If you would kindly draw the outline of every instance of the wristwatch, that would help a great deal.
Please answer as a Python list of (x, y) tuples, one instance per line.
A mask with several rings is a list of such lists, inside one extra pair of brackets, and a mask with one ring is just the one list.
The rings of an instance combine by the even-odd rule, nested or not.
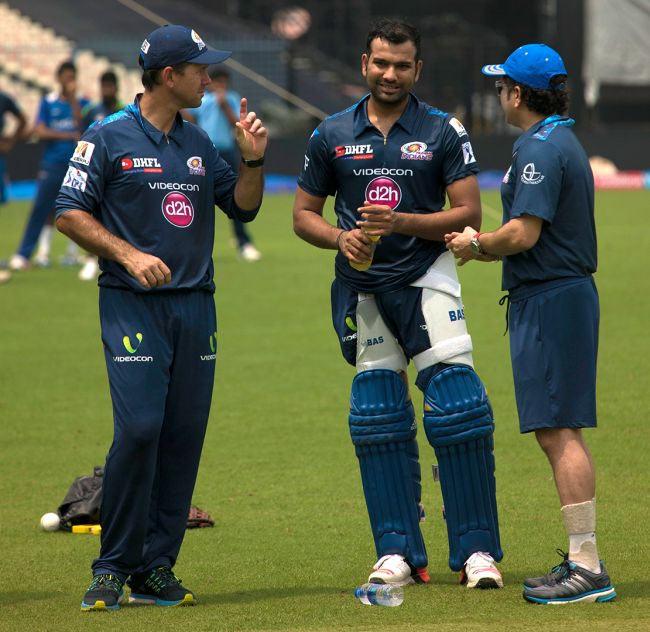
[(264, 164), (265, 160), (265, 159), (264, 155), (262, 157), (258, 159), (250, 160), (244, 159), (242, 156), (242, 160), (243, 164), (250, 168), (255, 168), (260, 167)]
[(476, 233), (472, 238), (470, 242), (471, 249), (473, 253), (477, 255), (482, 255), (486, 253), (481, 246), (479, 239), (480, 233)]

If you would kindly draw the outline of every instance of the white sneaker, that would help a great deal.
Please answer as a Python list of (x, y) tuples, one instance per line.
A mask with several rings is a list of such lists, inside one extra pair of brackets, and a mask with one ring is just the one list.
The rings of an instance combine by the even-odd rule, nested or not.
[(49, 268), (51, 265), (50, 258), (45, 256), (39, 256), (37, 255), (34, 259), (34, 266), (41, 268)]
[(251, 262), (255, 262), (260, 260), (262, 255), (258, 249), (251, 243), (248, 243), (241, 247), (239, 251), (242, 258), (246, 261)]
[(403, 556), (396, 554), (382, 556), (373, 567), (373, 571), (368, 578), (368, 583), (385, 584), (389, 584), (397, 586), (403, 586), (415, 583), (415, 579), (412, 576), (412, 570)]
[(27, 270), (30, 266), (29, 260), (22, 256), (23, 255), (15, 254), (10, 258), (9, 263), (8, 263), (10, 270), (17, 271)]
[(0, 269), (0, 284), (6, 283), (7, 282), (11, 280), (11, 272), (8, 270)]
[(84, 281), (91, 281), (95, 279), (98, 275), (99, 271), (98, 261), (96, 257), (92, 256), (88, 256), (85, 260), (83, 267), (79, 270), (78, 276), (79, 280)]
[(494, 560), (488, 553), (482, 552), (476, 552), (469, 557), (461, 574), (461, 584), (466, 584), (468, 588), (478, 588), (482, 589), (489, 588), (503, 588), (503, 580)]

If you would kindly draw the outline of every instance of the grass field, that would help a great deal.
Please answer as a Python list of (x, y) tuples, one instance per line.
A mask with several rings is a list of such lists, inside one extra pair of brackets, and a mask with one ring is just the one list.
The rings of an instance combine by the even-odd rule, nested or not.
[[(598, 539), (619, 596), (612, 604), (575, 605), (559, 608), (528, 605), (521, 599), (521, 580), (556, 564), (555, 547), (567, 547), (550, 470), (532, 437), (518, 434), (503, 309), (498, 307), (500, 272), (497, 265), (470, 264), (461, 270), (467, 318), (474, 340), (476, 366), (487, 385), (495, 411), (497, 477), (506, 588), (499, 592), (470, 592), (456, 585), (457, 576), (449, 571), (440, 493), (430, 476), (433, 452), (419, 431), (427, 521), (424, 526), (433, 583), (409, 589), (400, 609), (367, 608), (354, 601), (351, 590), (364, 579), (375, 560), (356, 462), (347, 427), (347, 405), (352, 369), (343, 362), (330, 324), (329, 290), (332, 253), (311, 248), (292, 235), (290, 196), (269, 197), (253, 229), (265, 258), (256, 265), (237, 262), (226, 223), (220, 213), (215, 251), (220, 345), (212, 413), (194, 500), (216, 518), (216, 528), (188, 532), (176, 570), (201, 601), (197, 607), (173, 610), (125, 607), (118, 613), (80, 613), (78, 604), (90, 578), (88, 565), (98, 549), (98, 538), (40, 531), (37, 523), (43, 512), (55, 510), (73, 478), (102, 464), (112, 436), (112, 418), (97, 317), (97, 287), (77, 281), (76, 270), (56, 267), (19, 274), (0, 290), (0, 516), (0, 630), (8, 630), (420, 630), (650, 630), (648, 421), (649, 389), (648, 211), (650, 194), (642, 192), (607, 192), (597, 194), (600, 264), (597, 277), (602, 307), (599, 389), (600, 428), (587, 434), (598, 468)], [(0, 211), (0, 254), (5, 258), (15, 249), (28, 207), (13, 203)], [(495, 193), (485, 194), (485, 229), (496, 226), (500, 204)], [(65, 245), (60, 235), (55, 243), (59, 254)], [(421, 395), (413, 393), (417, 411), (421, 409)]]

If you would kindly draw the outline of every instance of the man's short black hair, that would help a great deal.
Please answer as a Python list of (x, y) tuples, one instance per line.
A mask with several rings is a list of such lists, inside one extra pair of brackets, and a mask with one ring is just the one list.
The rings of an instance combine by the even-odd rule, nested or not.
[[(154, 89), (156, 85), (162, 85), (161, 73), (162, 69), (150, 69), (148, 70), (143, 70), (141, 80), (142, 84), (146, 90), (150, 90)], [(176, 73), (183, 73), (185, 69), (189, 64), (189, 62), (182, 62), (171, 67)]]
[(100, 83), (105, 84), (109, 83), (113, 85), (117, 86), (118, 82), (117, 76), (115, 72), (111, 70), (106, 70), (100, 77)]
[(61, 63), (58, 67), (56, 72), (56, 76), (59, 77), (66, 71), (72, 71), (76, 76), (77, 70), (75, 65), (72, 60), (66, 60)]
[(225, 67), (221, 66), (214, 66), (209, 69), (209, 76), (212, 80), (219, 79), (226, 79), (226, 80), (230, 79), (230, 73)]
[(417, 28), (411, 24), (403, 20), (398, 20), (385, 18), (381, 18), (372, 24), (367, 37), (366, 48), (366, 54), (369, 56), (371, 52), (371, 44), (377, 38), (384, 40), (392, 44), (401, 44), (409, 41), (414, 44), (416, 51), (415, 59), (417, 62), (420, 58), (420, 43), (421, 39), (420, 34)]
[(532, 88), (519, 83), (507, 76), (503, 77), (509, 93), (513, 90), (515, 86), (519, 86), (521, 93), (521, 97), (523, 102), (529, 110), (547, 116), (555, 114), (566, 115), (569, 109), (569, 92), (567, 86), (567, 75), (556, 75), (551, 81), (551, 88), (547, 90)]

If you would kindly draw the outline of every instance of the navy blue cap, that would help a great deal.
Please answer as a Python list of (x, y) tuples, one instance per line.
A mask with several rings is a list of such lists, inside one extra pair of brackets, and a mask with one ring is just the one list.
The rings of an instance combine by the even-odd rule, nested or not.
[(212, 49), (206, 45), (196, 31), (181, 25), (174, 25), (170, 24), (159, 28), (150, 33), (142, 43), (139, 58), (139, 64), (145, 70), (160, 69), (185, 62), (208, 65), (221, 63), (231, 56), (231, 52)]
[(518, 83), (536, 89), (542, 89), (547, 90), (552, 88), (551, 81), (555, 76), (568, 74), (561, 56), (555, 50), (544, 44), (527, 44), (516, 49), (506, 60), (503, 64), (487, 65), (482, 68), (483, 74), (490, 76), (502, 76), (506, 75)]

